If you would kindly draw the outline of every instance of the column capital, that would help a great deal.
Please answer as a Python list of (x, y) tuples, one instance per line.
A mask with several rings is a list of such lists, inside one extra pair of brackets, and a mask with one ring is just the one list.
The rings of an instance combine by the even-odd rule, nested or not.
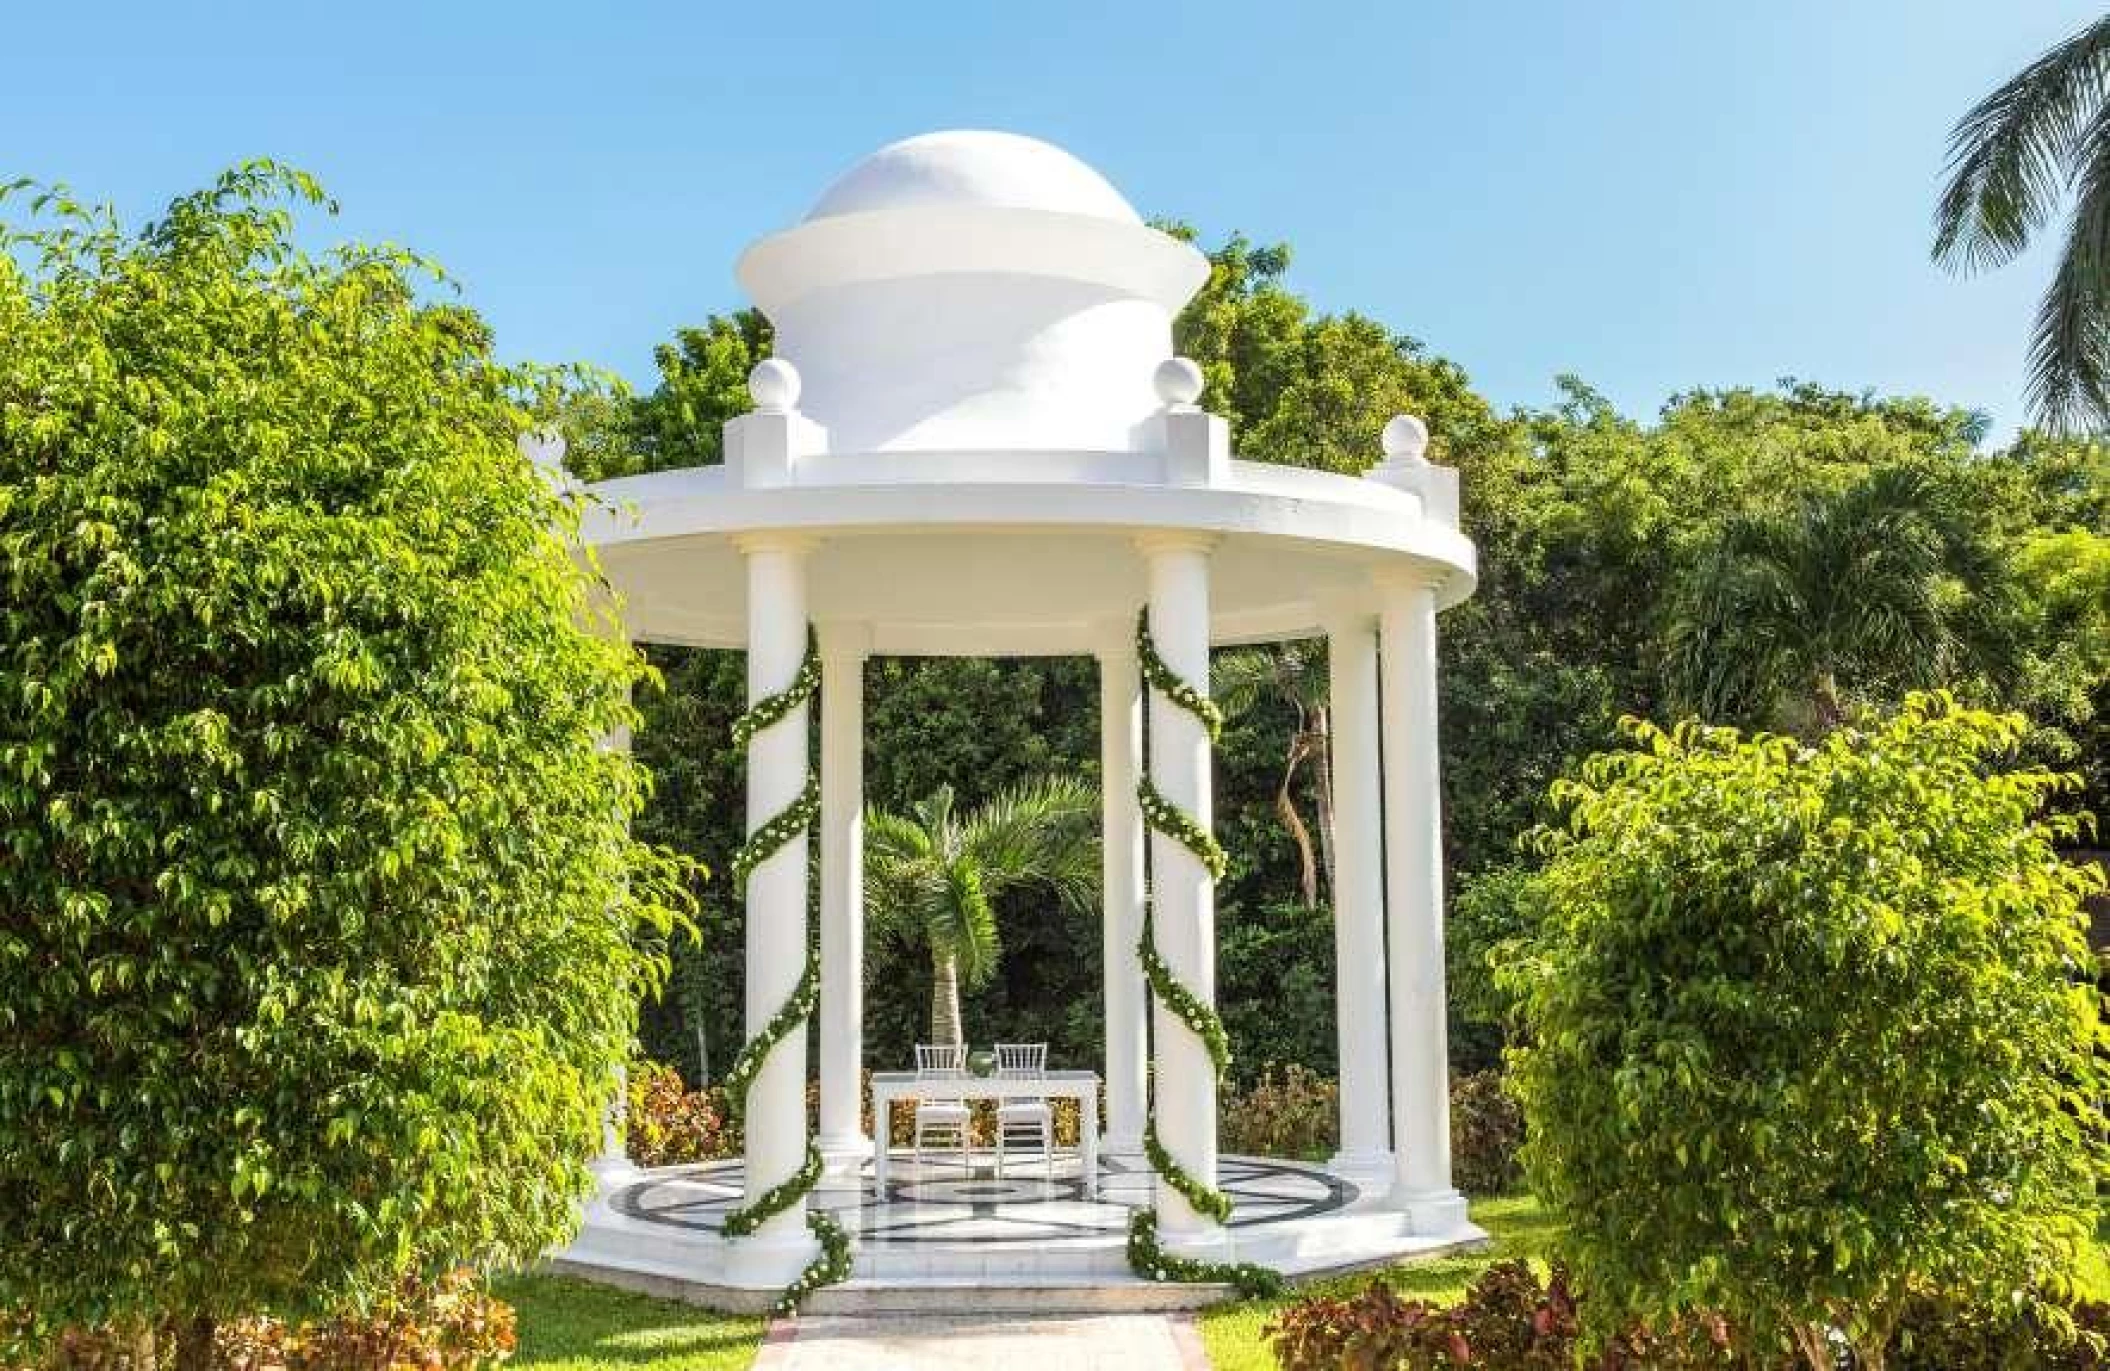
[(1338, 591), (1322, 597), (1316, 602), (1317, 621), (1323, 633), (1330, 637), (1336, 637), (1359, 631), (1374, 631), (1379, 615), (1367, 592)]
[(1093, 654), (1100, 661), (1121, 661), (1134, 659), (1137, 655), (1135, 638), (1136, 626), (1132, 617), (1100, 621), (1094, 625), (1092, 632)]
[(863, 661), (871, 655), (872, 630), (869, 624), (861, 621), (822, 621), (815, 624), (820, 653), (823, 659), (842, 662)]
[(773, 552), (803, 557), (817, 548), (822, 541), (818, 536), (795, 530), (766, 530), (736, 534), (732, 540), (735, 548), (744, 555)]
[(1134, 540), (1139, 551), (1147, 557), (1159, 554), (1185, 551), (1206, 554), (1211, 552), (1220, 540), (1220, 535), (1196, 530), (1162, 529), (1138, 534)]

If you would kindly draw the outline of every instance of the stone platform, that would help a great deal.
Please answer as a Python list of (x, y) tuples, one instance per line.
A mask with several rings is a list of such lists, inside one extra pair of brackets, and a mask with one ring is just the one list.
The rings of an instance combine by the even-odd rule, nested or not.
[[(1125, 1247), (1130, 1214), (1149, 1203), (1151, 1178), (1134, 1159), (1101, 1158), (1098, 1197), (1087, 1197), (1075, 1156), (1010, 1163), (1000, 1179), (987, 1155), (913, 1158), (901, 1151), (890, 1158), (886, 1194), (876, 1192), (869, 1162), (854, 1176), (833, 1176), (811, 1199), (853, 1235), (853, 1279), (818, 1293), (807, 1307), (817, 1313), (940, 1312), (968, 1303), (983, 1312), (1134, 1311), (1190, 1308), (1226, 1297), (1226, 1287), (1153, 1284), (1130, 1274)], [(733, 1161), (612, 1174), (589, 1210), (582, 1233), (552, 1264), (556, 1270), (673, 1298), (734, 1309), (763, 1307), (802, 1264), (809, 1244), (772, 1249), (758, 1238), (727, 1241), (719, 1228), (743, 1190), (741, 1163)], [(1219, 1165), (1219, 1183), (1235, 1204), (1221, 1239), (1204, 1249), (1167, 1245), (1210, 1260), (1260, 1262), (1294, 1279), (1457, 1250), (1484, 1242), (1486, 1234), (1465, 1220), (1462, 1201), (1406, 1210), (1389, 1205), (1382, 1190), (1307, 1163), (1227, 1155)]]

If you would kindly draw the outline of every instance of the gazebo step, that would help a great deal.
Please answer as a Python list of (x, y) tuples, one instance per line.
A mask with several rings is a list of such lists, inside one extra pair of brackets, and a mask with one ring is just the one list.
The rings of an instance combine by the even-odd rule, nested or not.
[(978, 1314), (1139, 1313), (1196, 1309), (1222, 1301), (1233, 1294), (1230, 1286), (1162, 1284), (1126, 1278), (1064, 1280), (1043, 1278), (1014, 1282), (996, 1278), (967, 1276), (950, 1278), (926, 1277), (911, 1285), (856, 1279), (815, 1292), (805, 1306), (811, 1313), (852, 1315), (958, 1313), (968, 1307)]
[(859, 1243), (854, 1250), (854, 1272), (857, 1278), (890, 1279), (961, 1279), (1011, 1282), (1091, 1280), (1128, 1275), (1125, 1247), (1113, 1241), (1083, 1244), (943, 1244)]

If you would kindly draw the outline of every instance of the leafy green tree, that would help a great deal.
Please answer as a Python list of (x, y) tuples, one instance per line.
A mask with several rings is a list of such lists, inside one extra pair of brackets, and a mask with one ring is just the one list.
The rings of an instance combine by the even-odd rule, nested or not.
[(1505, 973), (1529, 1030), (1511, 1068), (1531, 1129), (1524, 1155), (1532, 1187), (1564, 1221), (1561, 1245), (1602, 1327), (1714, 1309), (1767, 1343), (1792, 1344), (1815, 1369), (1834, 1365), (1826, 1330), (1839, 1330), (1862, 1368), (1879, 1368), (1892, 1325), (1915, 1290), (1962, 1292), (1999, 1304), (2062, 1279), (2094, 1237), (2096, 1184), (2106, 1165), (2100, 1025), (2080, 906), (2101, 875), (2061, 860), (2054, 844), (2076, 836), (2076, 819), (2036, 817), (2061, 777), (2001, 765), (2026, 728), (2022, 718), (1961, 709), (1945, 696), (1912, 696), (1896, 714), (1835, 731), (1815, 744), (1688, 723), (1670, 732), (1632, 721), (1630, 749), (1594, 757), (1557, 792), (1567, 823), (1537, 838), (1549, 861), (1531, 893), (1533, 932)]
[(310, 178), (258, 162), (184, 198), (137, 237), (57, 191), (37, 195), (27, 219), (0, 226), (0, 697), (0, 1206), (0, 1308), (29, 1312), (37, 1339), (64, 1325), (114, 1325), (187, 1367), (206, 1365), (217, 1320), (262, 1313), (299, 1318), (378, 1296), (414, 1270), (527, 1262), (570, 1231), (638, 1008), (664, 964), (650, 949), (681, 920), (681, 869), (625, 832), (647, 786), (640, 769), (599, 740), (635, 718), (627, 696), (649, 673), (603, 621), (577, 562), (576, 512), (515, 449), (550, 376), (497, 363), (483, 322), (458, 304), (428, 303), (425, 265), (400, 251), (350, 246), (318, 261), (295, 249), (290, 208), (323, 200)]
[(943, 786), (904, 815), (871, 808), (866, 815), (865, 889), (868, 914), (875, 932), (926, 950), (931, 962), (931, 1042), (962, 1043), (960, 984), (979, 985), (993, 974), (1001, 946), (992, 898), (1006, 890), (1026, 886), (1043, 887), (1071, 906), (1085, 906), (1098, 891), (1097, 792), (1069, 780), (1046, 780), (1006, 790), (965, 816), (956, 813), (952, 789)]
[[(1334, 883), (1329, 674), (1324, 646), (1316, 640), (1301, 640), (1259, 648), (1237, 650), (1218, 655), (1213, 661), (1211, 693), (1227, 716), (1243, 716), (1262, 698), (1273, 698), (1291, 711), (1296, 721), (1290, 732), (1274, 807), (1299, 854), (1299, 891), (1305, 909), (1318, 908), (1321, 891), (1320, 870), (1324, 867), (1324, 887), (1330, 896)], [(1317, 839), (1303, 819), (1296, 799), (1300, 773), (1308, 763), (1313, 776), (1311, 787), (1317, 820)]]
[(1955, 270), (1993, 269), (2015, 259), (2072, 196), (2074, 202), (2059, 263), (2039, 309), (2030, 350), (2029, 401), (2043, 423), (2056, 430), (2110, 429), (2110, 97), (2110, 16), (2104, 16), (2048, 51), (1972, 108), (1951, 131), (1949, 175), (1937, 205), (1934, 259)]
[(1904, 689), (1949, 683), (1975, 672), (1998, 672), (2006, 650), (2005, 568), (1950, 489), (1924, 470), (1881, 466), (1837, 492), (1807, 495), (1791, 512), (1731, 517), (1686, 577), (1669, 634), (1670, 669), (1679, 700), (1710, 718), (1756, 719), (1805, 732), (1833, 727), (1845, 718), (1850, 698), (1893, 698)]

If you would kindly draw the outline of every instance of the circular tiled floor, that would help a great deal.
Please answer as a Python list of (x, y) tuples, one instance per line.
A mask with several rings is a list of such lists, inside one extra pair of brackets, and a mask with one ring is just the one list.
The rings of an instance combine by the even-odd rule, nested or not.
[[(1132, 1209), (1149, 1195), (1149, 1177), (1117, 1162), (1102, 1162), (1100, 1199), (1086, 1200), (1076, 1158), (1058, 1158), (1051, 1171), (1037, 1163), (1012, 1165), (1000, 1179), (986, 1158), (977, 1157), (971, 1167), (951, 1158), (927, 1158), (921, 1165), (904, 1156), (892, 1161), (885, 1200), (875, 1192), (868, 1163), (859, 1184), (824, 1184), (813, 1200), (868, 1243), (973, 1242), (1044, 1244), (1064, 1240), (1122, 1238)], [(1289, 1162), (1236, 1156), (1219, 1160), (1219, 1184), (1234, 1200), (1233, 1227), (1313, 1217), (1345, 1208), (1357, 1199), (1356, 1187), (1317, 1168)], [(725, 1213), (737, 1206), (743, 1185), (741, 1162), (732, 1160), (661, 1170), (613, 1195), (612, 1204), (624, 1216), (645, 1222), (707, 1232), (718, 1232)]]

